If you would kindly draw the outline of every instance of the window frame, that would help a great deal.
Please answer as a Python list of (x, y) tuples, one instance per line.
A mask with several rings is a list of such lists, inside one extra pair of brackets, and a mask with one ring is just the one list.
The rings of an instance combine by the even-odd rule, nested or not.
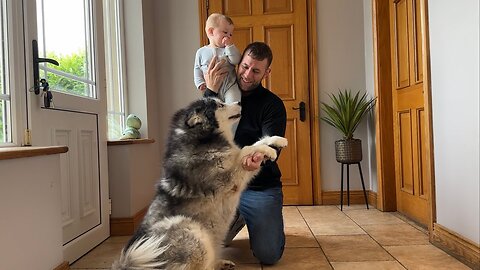
[[(125, 127), (127, 112), (127, 86), (126, 82), (125, 51), (123, 9), (123, 1), (119, 0), (104, 1), (104, 28), (106, 62), (107, 92), (107, 106), (108, 140), (117, 140), (121, 134)], [(120, 125), (119, 130), (114, 129), (118, 134), (112, 134), (110, 125), (113, 118), (120, 116)], [(119, 107), (119, 110), (114, 109)], [(115, 104), (111, 105), (113, 101)]]
[(22, 146), (24, 142), (24, 138), (28, 124), (27, 113), (27, 98), (28, 90), (26, 85), (25, 70), (24, 23), (23, 18), (23, 6), (22, 1), (10, 0), (0, 0), (5, 3), (6, 17), (6, 35), (7, 40), (4, 44), (9, 48), (5, 49), (9, 59), (8, 66), (8, 76), (4, 79), (8, 80), (9, 87), (10, 111), (10, 133), (11, 131), (10, 141), (6, 142), (0, 141), (0, 147), (5, 147)]

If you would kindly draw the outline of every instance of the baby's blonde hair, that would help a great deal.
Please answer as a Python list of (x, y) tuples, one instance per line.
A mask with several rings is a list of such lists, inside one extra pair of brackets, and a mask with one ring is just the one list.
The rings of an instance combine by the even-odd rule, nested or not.
[(233, 25), (233, 20), (229, 17), (225, 15), (218, 13), (212, 13), (207, 19), (205, 27), (205, 30), (208, 34), (208, 29), (211, 28), (215, 28), (219, 26), (221, 20), (225, 20), (227, 22), (231, 25)]

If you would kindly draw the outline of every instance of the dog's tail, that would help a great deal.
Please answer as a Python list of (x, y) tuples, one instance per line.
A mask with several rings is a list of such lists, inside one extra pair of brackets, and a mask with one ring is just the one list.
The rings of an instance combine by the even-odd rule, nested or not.
[(158, 261), (161, 256), (171, 245), (164, 245), (164, 236), (161, 237), (157, 236), (153, 236), (145, 237), (145, 236), (135, 241), (128, 249), (122, 251), (120, 257), (112, 266), (112, 270), (120, 270), (161, 269), (167, 263), (164, 261)]

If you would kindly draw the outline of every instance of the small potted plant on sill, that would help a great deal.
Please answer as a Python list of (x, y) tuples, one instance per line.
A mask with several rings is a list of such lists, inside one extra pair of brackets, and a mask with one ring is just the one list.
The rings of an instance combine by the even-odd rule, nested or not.
[(335, 142), (336, 160), (341, 163), (356, 163), (362, 161), (362, 153), (361, 140), (353, 138), (356, 129), (365, 115), (372, 109), (376, 102), (376, 98), (369, 98), (366, 93), (362, 94), (358, 91), (354, 96), (350, 90), (341, 90), (336, 94), (330, 94), (329, 96), (332, 103), (332, 106), (324, 102), (321, 102), (321, 108), (325, 113), (327, 115), (320, 117), (323, 121), (332, 126), (342, 133), (343, 138)]

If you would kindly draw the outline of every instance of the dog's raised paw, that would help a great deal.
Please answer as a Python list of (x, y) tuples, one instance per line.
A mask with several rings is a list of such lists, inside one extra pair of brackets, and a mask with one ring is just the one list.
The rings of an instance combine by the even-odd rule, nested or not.
[(219, 260), (215, 269), (216, 270), (234, 270), (235, 268), (235, 263), (229, 260)]
[(273, 136), (271, 137), (270, 137), (268, 145), (274, 146), (278, 148), (283, 148), (287, 146), (288, 144), (288, 140), (286, 138), (278, 136)]
[(276, 160), (277, 156), (277, 151), (271, 147), (267, 145), (260, 145), (259, 147), (260, 152), (262, 152), (266, 158), (267, 158), (273, 161)]

